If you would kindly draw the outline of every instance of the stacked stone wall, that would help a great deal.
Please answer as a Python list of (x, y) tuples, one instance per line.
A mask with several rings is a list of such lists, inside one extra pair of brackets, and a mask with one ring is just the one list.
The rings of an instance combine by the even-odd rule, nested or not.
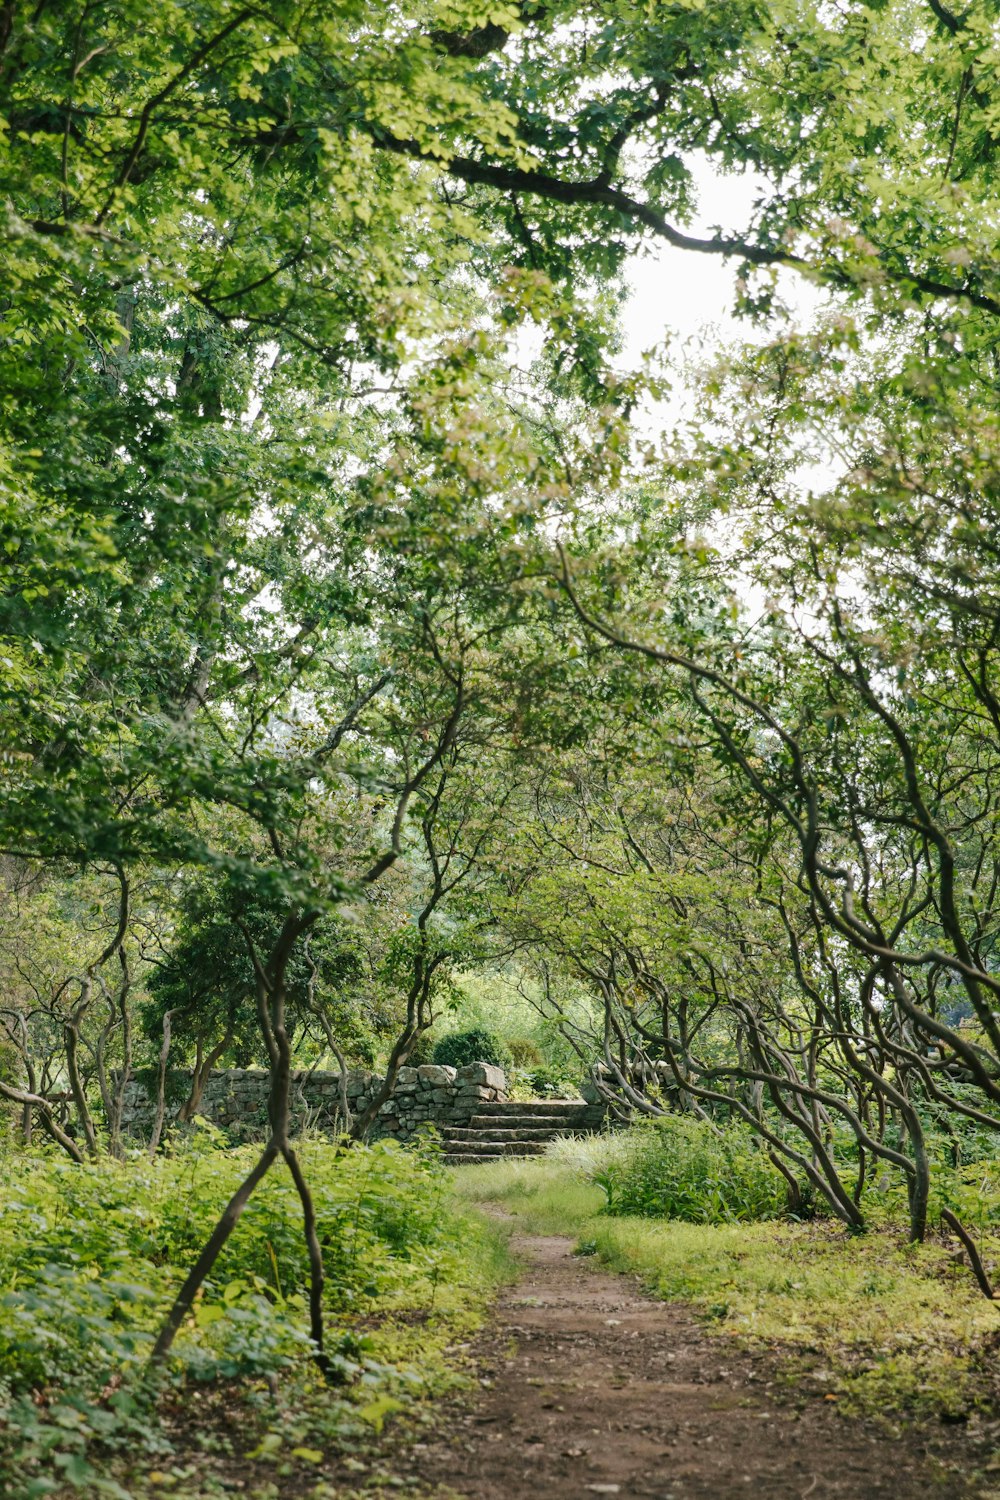
[[(465, 1125), (484, 1103), (503, 1101), (507, 1096), (504, 1070), (485, 1063), (472, 1063), (458, 1069), (435, 1064), (401, 1068), (390, 1098), (382, 1105), (371, 1138), (393, 1137), (405, 1142), (425, 1126)], [(233, 1070), (214, 1071), (207, 1080), (198, 1113), (238, 1141), (264, 1137), (267, 1126), (268, 1075), (260, 1070)], [(343, 1130), (339, 1072), (297, 1072), (292, 1076), (292, 1111), (295, 1128), (310, 1127), (336, 1134)], [(141, 1138), (150, 1134), (155, 1106), (143, 1086), (135, 1080), (127, 1089), (123, 1125), (127, 1133)], [(347, 1074), (347, 1097), (352, 1115), (361, 1114), (382, 1084), (380, 1076), (355, 1069)]]

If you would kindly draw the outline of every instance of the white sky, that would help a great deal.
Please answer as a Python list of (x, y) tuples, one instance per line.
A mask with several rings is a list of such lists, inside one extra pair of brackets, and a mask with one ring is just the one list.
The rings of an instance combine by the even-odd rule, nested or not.
[[(724, 340), (739, 335), (741, 326), (730, 314), (734, 298), (735, 263), (710, 255), (675, 249), (663, 241), (651, 244), (646, 252), (633, 258), (628, 276), (633, 292), (624, 314), (625, 362), (633, 364), (669, 330), (683, 339), (709, 332)], [(721, 177), (705, 164), (698, 173), (699, 211), (694, 221), (683, 226), (685, 233), (706, 237), (719, 230), (737, 232), (747, 225), (759, 184), (754, 175)]]
[[(632, 292), (621, 316), (625, 344), (615, 363), (624, 370), (637, 368), (648, 351), (669, 339), (672, 367), (684, 363), (685, 353), (701, 362), (726, 345), (769, 337), (771, 331), (732, 316), (738, 260), (677, 249), (662, 241), (649, 243), (643, 253), (632, 258), (627, 275)], [(696, 167), (699, 196), (699, 209), (693, 220), (681, 226), (686, 233), (707, 238), (719, 232), (739, 235), (753, 221), (754, 199), (766, 186), (755, 173), (723, 177), (705, 160)], [(637, 432), (654, 442), (695, 414), (696, 396), (679, 371), (675, 386), (666, 400), (641, 406), (632, 417)], [(824, 304), (824, 291), (792, 270), (778, 271), (778, 293), (796, 323), (809, 320)], [(751, 615), (763, 608), (764, 597), (761, 589), (745, 580), (739, 591)], [(801, 469), (802, 485), (825, 486), (832, 474), (825, 465)], [(726, 527), (718, 524), (709, 531), (717, 542), (724, 542)]]
[[(668, 340), (671, 367), (683, 366), (686, 356), (701, 363), (729, 343), (750, 342), (770, 336), (772, 331), (733, 316), (738, 258), (727, 259), (711, 254), (676, 249), (663, 241), (649, 241), (643, 252), (632, 258), (626, 275), (632, 292), (622, 312), (623, 348), (615, 363), (624, 371), (637, 369), (645, 353)], [(741, 235), (753, 221), (755, 197), (771, 188), (756, 173), (722, 176), (704, 159), (694, 164), (699, 197), (698, 214), (681, 228), (690, 235), (707, 238), (719, 233)], [(696, 396), (679, 369), (674, 387), (666, 401), (642, 403), (633, 416), (634, 427), (641, 436), (655, 442), (666, 432), (695, 415)], [(822, 308), (827, 294), (793, 270), (778, 269), (777, 286), (780, 299), (797, 323), (809, 322)], [(830, 474), (826, 465), (802, 470), (802, 481), (824, 485)]]
[[(633, 292), (625, 314), (626, 355), (634, 361), (669, 328), (682, 339), (708, 333), (721, 339), (749, 337), (749, 325), (731, 317), (737, 257), (727, 261), (718, 256), (676, 249), (662, 241), (650, 241), (646, 252), (632, 259), (628, 278)], [(755, 197), (774, 190), (755, 172), (723, 176), (705, 158), (692, 161), (698, 192), (698, 210), (693, 220), (679, 227), (692, 236), (707, 238), (717, 233), (744, 235), (753, 218)], [(778, 271), (780, 295), (797, 315), (813, 312), (822, 300), (822, 292), (793, 271)]]

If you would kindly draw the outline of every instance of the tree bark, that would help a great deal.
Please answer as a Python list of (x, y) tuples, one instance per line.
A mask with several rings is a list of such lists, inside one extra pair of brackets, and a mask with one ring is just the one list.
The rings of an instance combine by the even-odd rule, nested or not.
[(78, 1052), (81, 1021), (90, 1003), (92, 992), (92, 979), (89, 974), (82, 981), (80, 998), (64, 1024), (63, 1031), (70, 1087), (80, 1125), (83, 1131), (89, 1156), (94, 1160), (98, 1159), (99, 1153), (96, 1135), (79, 1068)]
[(193, 1070), (191, 1088), (188, 1097), (177, 1112), (177, 1123), (187, 1123), (195, 1116), (200, 1106), (205, 1086), (213, 1069), (232, 1041), (232, 1031), (228, 1029), (222, 1040), (203, 1057), (199, 1053)]
[(162, 1042), (158, 1062), (157, 1085), (157, 1102), (153, 1128), (148, 1151), (150, 1162), (154, 1159), (158, 1150), (164, 1122), (166, 1107), (166, 1073), (171, 1041), (171, 1030), (172, 1010), (167, 1010), (164, 1014), (162, 1024)]
[(0, 1096), (22, 1104), (25, 1110), (36, 1110), (43, 1129), (78, 1165), (86, 1164), (86, 1158), (72, 1138), (63, 1130), (53, 1116), (50, 1105), (44, 1097), (18, 1089), (0, 1080)]
[(278, 1154), (274, 1141), (270, 1140), (253, 1168), (231, 1197), (197, 1260), (185, 1280), (161, 1328), (150, 1357), (149, 1366), (154, 1370), (163, 1363), (169, 1353), (177, 1333), (193, 1305), (197, 1293), (212, 1269), (218, 1256), (239, 1220), (254, 1190), (270, 1168)]

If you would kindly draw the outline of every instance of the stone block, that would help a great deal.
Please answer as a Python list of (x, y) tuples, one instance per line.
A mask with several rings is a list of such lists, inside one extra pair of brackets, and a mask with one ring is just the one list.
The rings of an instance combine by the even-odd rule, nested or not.
[[(435, 1064), (400, 1069), (392, 1098), (383, 1105), (372, 1136), (406, 1139), (449, 1123), (464, 1126), (486, 1101), (505, 1097), (503, 1071), (479, 1062), (459, 1070)], [(208, 1081), (199, 1112), (225, 1129), (233, 1141), (258, 1138), (266, 1128), (268, 1074), (262, 1069), (217, 1070)], [(296, 1119), (310, 1119), (330, 1132), (337, 1128), (340, 1100), (340, 1075), (336, 1072), (315, 1072), (298, 1069), (293, 1076), (292, 1110)], [(352, 1114), (368, 1109), (383, 1079), (362, 1068), (348, 1071), (345, 1086)], [(154, 1105), (134, 1082), (128, 1092), (125, 1122), (147, 1130)]]
[(506, 1077), (503, 1069), (486, 1063), (477, 1062), (465, 1065), (457, 1071), (456, 1080), (463, 1089), (471, 1084), (506, 1092)]
[(426, 1064), (417, 1068), (417, 1075), (423, 1087), (434, 1088), (453, 1085), (456, 1077), (456, 1070), (448, 1065)]

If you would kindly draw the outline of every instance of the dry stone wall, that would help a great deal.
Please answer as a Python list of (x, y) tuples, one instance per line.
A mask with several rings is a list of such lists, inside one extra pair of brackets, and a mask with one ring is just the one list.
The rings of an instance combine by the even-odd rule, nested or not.
[[(401, 1068), (391, 1097), (382, 1105), (371, 1137), (410, 1140), (424, 1126), (465, 1126), (483, 1104), (507, 1099), (505, 1071), (485, 1063), (472, 1063), (458, 1069), (434, 1064)], [(213, 1072), (206, 1084), (198, 1113), (239, 1141), (263, 1137), (267, 1127), (268, 1076), (264, 1071), (235, 1069)], [(340, 1074), (331, 1072), (299, 1072), (293, 1075), (292, 1108), (295, 1127), (308, 1126), (336, 1133), (343, 1129), (340, 1107)], [(127, 1090), (123, 1124), (126, 1132), (141, 1138), (149, 1135), (155, 1108), (146, 1090), (136, 1081)], [(383, 1082), (378, 1075), (359, 1070), (347, 1074), (347, 1096), (352, 1114), (360, 1114)], [(179, 1083), (190, 1082), (190, 1076), (181, 1072)]]

